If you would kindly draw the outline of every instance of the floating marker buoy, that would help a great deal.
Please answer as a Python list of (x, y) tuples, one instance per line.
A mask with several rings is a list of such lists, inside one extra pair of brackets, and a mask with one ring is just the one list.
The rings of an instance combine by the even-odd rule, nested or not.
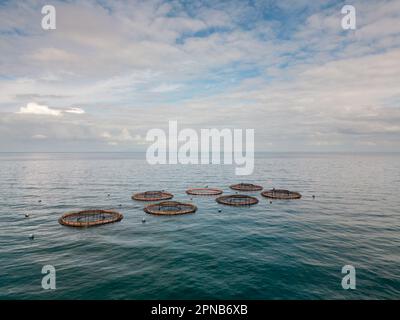
[(122, 207), (122, 204), (119, 204), (119, 207)]
[(43, 200), (38, 200), (39, 203), (43, 202), (41, 201)]
[(222, 212), (222, 210), (220, 209), (218, 209), (218, 212)]
[(142, 218), (142, 223), (145, 223), (146, 221), (146, 219), (144, 218)]
[(315, 199), (315, 195), (312, 195), (312, 198)]
[(30, 214), (26, 213), (25, 216), (26, 218), (30, 217)]
[(30, 234), (29, 237), (32, 241), (34, 238), (34, 234)]
[(107, 196), (110, 197), (110, 193), (108, 193)]
[(272, 204), (272, 201), (268, 202), (271, 204)]

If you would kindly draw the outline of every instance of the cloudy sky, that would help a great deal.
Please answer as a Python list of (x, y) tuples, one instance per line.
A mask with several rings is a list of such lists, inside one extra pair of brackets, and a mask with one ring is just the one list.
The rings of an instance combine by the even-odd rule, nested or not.
[[(148, 144), (144, 139), (148, 130), (154, 128), (166, 128), (169, 120), (177, 120), (180, 128), (255, 128), (256, 150), (261, 151), (400, 151), (400, 1), (346, 1), (356, 8), (357, 30), (343, 30), (341, 25), (343, 1), (290, 0), (272, 1), (113, 1), (109, 0), (67, 1), (0, 1), (0, 151), (127, 151), (144, 150)], [(42, 5), (51, 4), (56, 8), (56, 30), (41, 29)]]

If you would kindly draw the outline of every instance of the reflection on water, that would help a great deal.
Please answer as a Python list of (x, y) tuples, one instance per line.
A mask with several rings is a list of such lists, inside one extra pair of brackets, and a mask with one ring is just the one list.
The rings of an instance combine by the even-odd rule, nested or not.
[[(190, 166), (172, 165), (152, 167), (146, 164), (143, 154), (116, 153), (58, 154), (0, 154), (0, 298), (71, 299), (157, 299), (204, 298), (287, 299), (400, 298), (400, 197), (400, 156), (393, 154), (375, 155), (323, 154), (260, 154), (256, 157), (254, 174), (246, 178), (234, 176), (234, 167), (209, 165)], [(303, 193), (302, 200), (269, 202), (256, 192), (248, 194), (259, 197), (260, 204), (247, 208), (226, 207), (216, 203), (213, 197), (197, 197), (184, 194), (187, 187), (221, 187), (227, 195), (236, 193), (227, 186), (238, 182), (250, 182), (260, 184), (267, 188), (286, 188)], [(146, 223), (142, 223), (143, 203), (131, 201), (132, 192), (162, 189), (175, 193), (174, 200), (194, 202), (199, 208), (196, 214), (172, 217), (146, 216)], [(60, 226), (56, 220), (66, 211), (91, 208), (116, 208), (125, 215), (121, 223), (80, 230)], [(52, 291), (41, 290), (41, 267), (47, 264), (55, 265), (57, 272), (57, 289)], [(346, 291), (341, 288), (341, 267), (347, 263), (357, 268), (357, 290)], [(36, 235), (34, 240), (29, 239), (30, 234)]]

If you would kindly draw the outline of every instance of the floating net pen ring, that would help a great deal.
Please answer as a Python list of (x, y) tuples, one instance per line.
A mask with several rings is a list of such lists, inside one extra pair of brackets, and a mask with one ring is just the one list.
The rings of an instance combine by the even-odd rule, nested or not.
[(189, 189), (185, 192), (190, 195), (208, 196), (219, 195), (223, 193), (223, 191), (219, 189), (207, 188), (191, 188), (193, 189)]
[(109, 210), (102, 210), (96, 209), (94, 210), (88, 210), (78, 211), (66, 213), (58, 220), (61, 225), (73, 227), (89, 227), (107, 224), (121, 221), (123, 219), (123, 215), (117, 211)]
[(132, 195), (132, 199), (134, 200), (143, 201), (155, 201), (168, 200), (173, 198), (173, 195), (170, 193), (162, 191), (145, 191), (147, 192), (137, 193)]
[(238, 183), (240, 184), (235, 184), (230, 186), (231, 189), (241, 191), (260, 191), (264, 188), (261, 186), (249, 183)]
[(243, 206), (254, 205), (258, 203), (259, 202), (257, 198), (245, 195), (225, 195), (227, 196), (222, 196), (217, 198), (216, 201), (221, 204), (235, 206)]
[(261, 195), (267, 198), (276, 199), (299, 199), (302, 197), (300, 193), (292, 191), (280, 189), (270, 189), (272, 190), (267, 190), (261, 193)]
[(196, 206), (188, 203), (184, 203), (173, 201), (164, 201), (166, 202), (162, 202), (154, 204), (149, 205), (144, 208), (144, 212), (155, 215), (179, 215), (193, 213), (197, 210)]

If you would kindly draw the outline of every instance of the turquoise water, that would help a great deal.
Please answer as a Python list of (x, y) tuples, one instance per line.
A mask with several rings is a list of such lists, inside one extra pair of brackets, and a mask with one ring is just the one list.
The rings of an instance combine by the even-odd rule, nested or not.
[[(235, 176), (232, 166), (148, 166), (142, 154), (117, 153), (57, 154), (18, 154), (2, 153), (0, 159), (0, 299), (359, 299), (400, 299), (400, 293), (400, 156), (395, 154), (370, 155), (328, 154), (261, 154), (257, 156), (254, 174), (246, 178)], [(220, 187), (229, 195), (229, 185), (244, 180), (269, 188), (286, 188), (302, 192), (302, 200), (270, 202), (254, 193), (261, 202), (254, 207), (234, 208), (217, 204), (213, 197), (191, 197), (185, 194), (187, 187)], [(149, 216), (142, 211), (143, 203), (131, 201), (132, 192), (163, 189), (176, 194), (174, 199), (196, 203), (199, 209), (195, 214), (175, 217)], [(117, 208), (125, 218), (119, 223), (81, 230), (60, 226), (56, 220), (66, 211), (87, 208)], [(49, 263), (57, 269), (57, 289), (46, 291), (41, 288), (41, 268)], [(344, 290), (341, 286), (341, 267), (347, 264), (354, 265), (357, 273), (357, 290)], [(36, 235), (34, 240), (29, 239), (30, 234)], [(25, 213), (32, 215), (25, 219)]]

